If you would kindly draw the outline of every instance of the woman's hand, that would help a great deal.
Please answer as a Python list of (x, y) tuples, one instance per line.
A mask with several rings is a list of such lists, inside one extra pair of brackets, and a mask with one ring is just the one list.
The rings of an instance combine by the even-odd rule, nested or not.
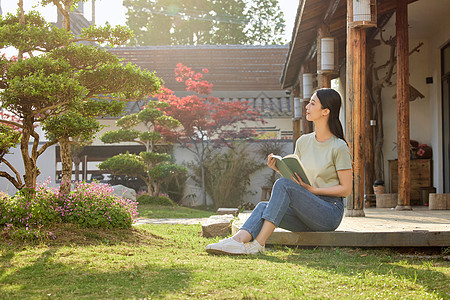
[(268, 155), (268, 159), (267, 164), (270, 168), (279, 173), (279, 171), (277, 167), (276, 166), (276, 159), (272, 157), (273, 155), (273, 153), (272, 153)]
[(315, 188), (313, 186), (309, 185), (302, 181), (301, 177), (296, 173), (295, 172), (295, 176), (292, 176), (293, 181), (300, 185), (307, 190), (314, 194), (315, 194)]

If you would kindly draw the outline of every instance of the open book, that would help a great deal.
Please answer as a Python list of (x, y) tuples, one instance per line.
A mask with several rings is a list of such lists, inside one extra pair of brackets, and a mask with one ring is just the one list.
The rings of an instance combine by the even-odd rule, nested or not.
[(296, 177), (295, 176), (295, 172), (299, 175), (303, 182), (311, 186), (311, 183), (301, 162), (297, 155), (291, 154), (283, 157), (276, 155), (271, 156), (276, 159), (276, 166), (283, 177), (287, 178), (292, 180), (292, 176)]

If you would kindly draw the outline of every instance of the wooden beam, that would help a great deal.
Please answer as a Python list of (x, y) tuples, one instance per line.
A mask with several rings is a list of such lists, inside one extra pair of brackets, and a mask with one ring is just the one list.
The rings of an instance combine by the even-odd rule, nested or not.
[(277, 232), (269, 237), (266, 243), (273, 245), (286, 245), (306, 247), (314, 247), (318, 246), (329, 247), (448, 247), (450, 244), (450, 232), (434, 231), (414, 231), (392, 232), (359, 232), (335, 231), (333, 232)]
[(327, 10), (324, 17), (323, 22), (325, 24), (329, 24), (333, 18), (334, 15), (338, 7), (341, 0), (330, 0)]
[(397, 137), (398, 159), (398, 179), (399, 183), (398, 190), (398, 203), (395, 210), (411, 210), (410, 201), (410, 135), (409, 112), (409, 54), (408, 31), (408, 27), (407, 0), (397, 0), (396, 17), (397, 58)]
[[(396, 10), (398, 3), (395, 1), (390, 0), (387, 0), (383, 1), (379, 1), (377, 5), (377, 12), (378, 16), (380, 16), (386, 13), (392, 12)], [(417, 1), (419, 0), (407, 0), (406, 2), (407, 4), (412, 3)]]
[[(364, 138), (364, 127), (363, 123), (365, 114), (365, 98), (366, 40), (366, 34), (365, 29), (357, 29), (347, 25), (347, 58), (346, 91), (347, 139), (351, 147), (351, 151), (353, 154), (353, 194), (347, 198), (347, 209), (346, 216), (351, 217), (360, 217), (364, 216), (364, 160), (363, 154)], [(353, 0), (347, 0), (348, 12), (350, 6)]]

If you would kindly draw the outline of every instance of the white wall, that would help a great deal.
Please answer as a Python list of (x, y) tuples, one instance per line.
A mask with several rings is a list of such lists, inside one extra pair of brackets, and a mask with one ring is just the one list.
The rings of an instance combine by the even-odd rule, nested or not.
[[(55, 184), (56, 164), (56, 159), (55, 146), (51, 146), (39, 157), (37, 161), (37, 165), (41, 173), (37, 179), (37, 184), (43, 183), (49, 179), (50, 179), (50, 187), (58, 186)], [(4, 156), (4, 158), (10, 162), (17, 170), (21, 174), (21, 178), (23, 182), (24, 168), (20, 149), (21, 148), (17, 147), (10, 150), (11, 153)], [(0, 191), (13, 195), (18, 191), (5, 177), (0, 177)], [(8, 171), (11, 175), (15, 176), (5, 164), (0, 164), (0, 170), (4, 171)], [(42, 143), (39, 144), (42, 146)]]
[[(439, 24), (430, 24), (431, 20), (420, 18), (421, 14), (424, 10), (424, 6), (431, 5), (430, 1), (434, 3), (444, 4), (442, 9), (450, 9), (450, 0), (430, 0), (429, 2), (425, 1), (414, 2), (407, 7), (410, 18), (409, 37), (409, 44), (410, 50), (414, 49), (419, 43), (423, 42), (419, 52), (415, 52), (409, 56), (410, 84), (423, 94), (424, 98), (410, 102), (410, 138), (417, 141), (421, 144), (429, 144), (433, 150), (433, 180), (438, 193), (443, 190), (442, 149), (442, 127), (440, 57), (440, 50), (450, 39), (450, 18), (439, 18)], [(397, 102), (393, 97), (396, 93), (396, 75), (392, 79), (393, 86), (387, 87), (382, 91), (383, 105), (383, 126), (385, 138), (383, 148), (385, 167), (385, 180), (389, 191), (389, 171), (388, 160), (397, 159)], [(375, 67), (385, 63), (389, 56), (389, 48), (385, 46), (376, 47)], [(395, 13), (386, 26), (383, 35), (385, 39), (395, 35)], [(433, 77), (433, 84), (426, 84), (426, 77)]]
[[(267, 181), (271, 174), (272, 170), (266, 167), (252, 175), (250, 179), (251, 183), (248, 189), (249, 193), (244, 196), (243, 202), (248, 202), (256, 204), (261, 200), (261, 187), (267, 185)], [(192, 206), (198, 206), (203, 204), (203, 200), (201, 196), (201, 188), (197, 186), (193, 180), (189, 178), (185, 192), (185, 199), (181, 202), (185, 205)], [(194, 160), (193, 154), (188, 150), (183, 148), (178, 145), (174, 147), (174, 155), (176, 159), (176, 163), (184, 165)], [(266, 159), (260, 157), (255, 153), (260, 143), (257, 142), (253, 143), (248, 143), (248, 150), (255, 154), (253, 155), (255, 160), (262, 163), (266, 163)], [(293, 153), (293, 142), (287, 140), (283, 142), (284, 155)], [(213, 203), (210, 197), (207, 197), (207, 201), (208, 205), (212, 205)]]

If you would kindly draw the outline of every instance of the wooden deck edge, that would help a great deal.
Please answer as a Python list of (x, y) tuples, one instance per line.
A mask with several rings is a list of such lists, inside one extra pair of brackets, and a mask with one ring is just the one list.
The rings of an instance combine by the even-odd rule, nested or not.
[[(286, 245), (290, 246), (319, 247), (450, 247), (450, 231), (413, 231), (391, 232), (359, 232), (343, 231), (321, 232), (279, 232), (275, 231), (267, 241), (267, 245)], [(233, 222), (232, 230), (233, 235), (238, 229)]]
[(450, 232), (416, 232), (412, 231), (408, 232), (350, 232), (345, 232), (277, 232), (272, 234), (267, 243), (273, 245), (324, 246), (347, 247), (445, 247), (450, 246)]

